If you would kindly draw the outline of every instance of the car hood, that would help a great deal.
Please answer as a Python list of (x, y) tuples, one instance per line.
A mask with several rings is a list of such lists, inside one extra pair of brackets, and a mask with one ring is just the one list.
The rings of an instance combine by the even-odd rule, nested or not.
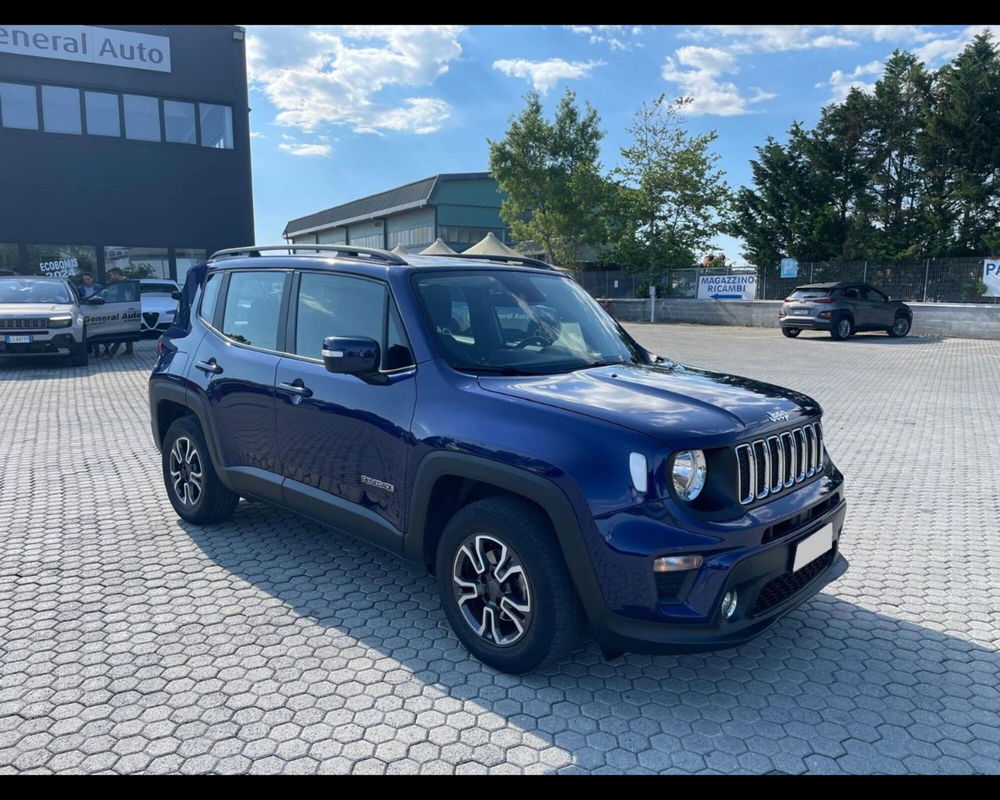
[(804, 419), (821, 415), (821, 409), (814, 400), (798, 392), (747, 378), (718, 373), (680, 364), (651, 365), (620, 364), (546, 376), (480, 377), (479, 382), (484, 390), (544, 404), (598, 418), (647, 434), (674, 448), (718, 446), (763, 430), (784, 428)]
[(70, 304), (32, 303), (0, 303), (0, 317), (35, 317), (46, 316), (59, 313), (72, 313), (74, 306)]
[(178, 301), (173, 299), (170, 295), (147, 294), (141, 296), (140, 300), (142, 312), (156, 312), (160, 313), (177, 311)]

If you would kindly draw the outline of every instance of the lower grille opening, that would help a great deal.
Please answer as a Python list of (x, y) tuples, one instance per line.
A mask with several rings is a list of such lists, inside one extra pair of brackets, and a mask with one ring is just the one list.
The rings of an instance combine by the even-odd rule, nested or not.
[(765, 584), (758, 595), (751, 616), (756, 616), (780, 604), (803, 588), (828, 567), (834, 558), (834, 549), (831, 549), (796, 572), (783, 574)]
[(835, 494), (818, 504), (765, 530), (761, 543), (768, 543), (780, 538), (817, 519), (838, 505), (840, 501), (839, 492)]
[(694, 572), (693, 570), (658, 573), (653, 573), (659, 602), (670, 603), (678, 603), (685, 590), (688, 579)]

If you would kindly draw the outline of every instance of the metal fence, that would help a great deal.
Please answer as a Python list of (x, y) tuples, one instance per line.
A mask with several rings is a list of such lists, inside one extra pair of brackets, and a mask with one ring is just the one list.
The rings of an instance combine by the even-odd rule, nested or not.
[[(1000, 298), (983, 297), (984, 285), (982, 281), (984, 256), (960, 258), (930, 258), (903, 262), (861, 261), (839, 262), (799, 262), (797, 278), (781, 278), (777, 269), (757, 270), (757, 299), (783, 299), (797, 286), (814, 282), (857, 281), (873, 285), (895, 299), (920, 302), (975, 303), (997, 303)], [(703, 275), (746, 274), (751, 271), (746, 268), (690, 268), (647, 273), (618, 270), (582, 270), (575, 273), (578, 281), (592, 296), (606, 298), (623, 298), (648, 297), (649, 286), (656, 285), (658, 297), (697, 297), (698, 277)]]

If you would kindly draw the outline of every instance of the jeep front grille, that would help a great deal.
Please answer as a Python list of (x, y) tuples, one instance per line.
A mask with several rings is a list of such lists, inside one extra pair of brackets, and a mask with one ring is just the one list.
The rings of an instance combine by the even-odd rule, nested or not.
[(9, 318), (5, 319), (0, 319), (0, 329), (46, 329), (48, 325), (48, 318)]
[(804, 426), (739, 445), (735, 449), (738, 467), (738, 495), (741, 504), (746, 505), (791, 487), (821, 472), (823, 464), (823, 441), (820, 423), (811, 423)]

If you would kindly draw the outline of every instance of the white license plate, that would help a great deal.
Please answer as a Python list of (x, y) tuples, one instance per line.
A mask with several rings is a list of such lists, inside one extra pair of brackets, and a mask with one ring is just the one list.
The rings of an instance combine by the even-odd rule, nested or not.
[(833, 538), (833, 524), (830, 523), (797, 544), (795, 549), (792, 572), (795, 572), (821, 556), (832, 548)]
[(8, 335), (5, 340), (7, 344), (28, 344), (33, 342), (33, 337), (29, 335)]
[(794, 314), (792, 315), (806, 315), (809, 313), (809, 309), (793, 309), (792, 313)]

